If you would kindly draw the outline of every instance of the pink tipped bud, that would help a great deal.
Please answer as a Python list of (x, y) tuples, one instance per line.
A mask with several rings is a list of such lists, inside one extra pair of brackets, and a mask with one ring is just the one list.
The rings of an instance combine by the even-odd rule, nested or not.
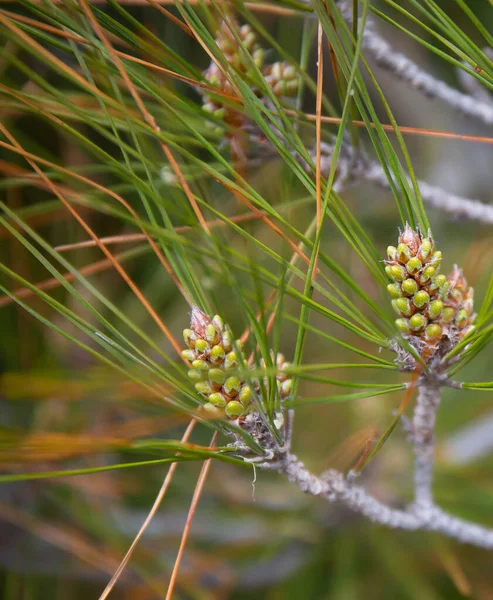
[(206, 337), (206, 332), (207, 326), (211, 324), (211, 319), (202, 311), (197, 307), (193, 305), (191, 315), (191, 321), (190, 326), (194, 333), (200, 337)]
[(416, 232), (412, 229), (407, 222), (404, 230), (399, 238), (399, 243), (405, 244), (409, 248), (411, 255), (415, 256), (421, 243), (421, 238), (420, 234)]

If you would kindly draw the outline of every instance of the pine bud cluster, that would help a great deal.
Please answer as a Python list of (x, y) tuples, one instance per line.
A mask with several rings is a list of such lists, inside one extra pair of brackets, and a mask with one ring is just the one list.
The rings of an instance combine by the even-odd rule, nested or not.
[[(251, 67), (242, 49), (234, 35), (230, 27), (235, 29), (242, 44), (258, 67), (263, 68), (263, 51), (257, 43), (255, 34), (249, 25), (240, 26), (234, 19), (230, 18), (226, 21), (221, 21), (216, 36), (216, 43), (233, 69), (241, 75), (246, 76), (250, 75)], [(205, 77), (212, 87), (229, 94), (233, 94), (233, 88), (230, 82), (223, 72), (213, 60), (204, 72)], [(219, 118), (226, 118), (226, 107), (217, 100), (212, 100), (206, 95), (203, 106), (204, 110)]]
[(445, 307), (443, 313), (443, 320), (450, 323), (459, 339), (464, 338), (474, 327), (473, 323), (476, 316), (473, 311), (474, 305), (474, 289), (469, 286), (462, 270), (455, 264), (454, 268), (448, 279), (450, 283), (450, 292), (444, 301)]
[[(277, 97), (286, 96), (295, 96), (298, 90), (299, 80), (295, 67), (286, 62), (278, 62), (264, 67), (264, 50), (258, 43), (256, 34), (248, 24), (241, 25), (231, 16), (221, 22), (216, 33), (216, 43), (233, 69), (246, 80), (253, 75), (253, 69), (251, 63), (245, 53), (245, 49), (261, 72)], [(217, 118), (224, 120), (228, 125), (238, 127), (242, 126), (242, 119), (235, 111), (216, 98), (212, 99), (209, 95), (204, 95), (203, 109)], [(225, 93), (233, 94), (234, 90), (229, 80), (213, 60), (204, 72), (204, 76), (211, 86)], [(236, 32), (241, 44), (233, 34), (232, 29)]]
[[(254, 380), (249, 383), (245, 377), (237, 372), (244, 359), (239, 339), (233, 344), (232, 335), (220, 316), (216, 315), (212, 319), (196, 307), (192, 308), (190, 329), (184, 329), (183, 336), (188, 348), (182, 351), (182, 355), (191, 365), (188, 375), (195, 383), (195, 388), (204, 399), (203, 409), (214, 418), (227, 417), (232, 420), (242, 418), (253, 410), (255, 397), (259, 392), (259, 382)], [(291, 389), (291, 377), (285, 372), (290, 366), (281, 354), (278, 354), (275, 361), (276, 367), (276, 379), (279, 396), (282, 401), (289, 397)], [(241, 359), (237, 354), (241, 351)]]
[(405, 337), (410, 340), (425, 360), (430, 360), (444, 338), (456, 341), (470, 331), (474, 317), (473, 312), (473, 290), (467, 284), (461, 270), (457, 266), (449, 277), (440, 273), (442, 253), (434, 248), (434, 241), (430, 235), (424, 236), (420, 230), (415, 231), (407, 224), (404, 230), (399, 237), (397, 247), (389, 246), (387, 250), (386, 273), (392, 281), (386, 288), (392, 299), (392, 305), (399, 317), (395, 322), (398, 328)]
[[(292, 378), (286, 371), (292, 366), (291, 363), (287, 362), (283, 354), (279, 352), (274, 358), (274, 353), (271, 351), (271, 357), (276, 368), (276, 380), (279, 397), (281, 402), (289, 398), (292, 387)], [(260, 366), (263, 370), (267, 367), (263, 358), (260, 362)]]

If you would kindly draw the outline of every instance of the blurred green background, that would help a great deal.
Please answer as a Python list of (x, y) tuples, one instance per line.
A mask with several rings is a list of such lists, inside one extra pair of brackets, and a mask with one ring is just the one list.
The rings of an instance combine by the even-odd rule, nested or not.
[[(434, 534), (392, 531), (369, 523), (345, 509), (306, 496), (279, 476), (214, 461), (195, 517), (175, 590), (176, 599), (414, 599), (493, 598), (493, 554), (463, 545)], [(3, 473), (98, 467), (131, 460), (131, 453), (119, 450), (119, 440), (145, 436), (179, 439), (189, 416), (171, 409), (54, 332), (4, 297), (0, 297), (0, 444)], [(0, 595), (7, 600), (97, 598), (121, 560), (152, 504), (168, 467), (158, 466), (73, 477), (0, 484)], [(434, 488), (438, 504), (455, 514), (493, 527), (493, 416), (490, 393), (447, 390), (439, 413), (437, 470)], [(344, 403), (310, 405), (296, 409), (294, 450), (314, 473), (332, 467), (347, 470), (356, 463), (368, 439), (377, 439), (387, 429), (402, 398), (402, 392)], [(181, 463), (159, 512), (151, 524), (111, 597), (131, 600), (164, 597), (201, 464)], [(489, 145), (415, 135), (405, 137), (418, 177), (458, 195), (490, 201), (492, 152)], [(0, 117), (28, 150), (122, 192), (137, 207), (138, 193), (61, 129), (1, 93)], [(86, 240), (87, 235), (48, 190), (30, 185), (25, 172), (29, 167), (22, 158), (0, 147), (0, 198), (53, 246)], [(444, 273), (460, 263), (481, 300), (493, 265), (493, 240), (489, 227), (453, 219), (432, 208), (427, 210), (436, 241), (444, 256)], [(458, 115), (439, 101), (431, 101), (376, 67), (375, 72), (400, 125), (486, 136), (484, 126)], [(125, 267), (177, 339), (188, 324), (189, 308), (146, 245), (125, 260)], [(412, 455), (404, 433), (399, 427), (361, 477), (370, 491), (390, 504), (402, 505), (412, 499)], [(380, 252), (395, 242), (399, 220), (393, 197), (364, 183), (344, 192), (343, 198)], [(37, 95), (41, 89), (15, 61), (26, 63), (35, 73), (77, 100), (77, 90), (39, 58), (27, 53), (0, 24), (0, 73), (2, 85)], [(91, 282), (177, 361), (176, 354), (117, 273), (107, 268), (91, 275)], [(206, 54), (168, 18), (148, 6), (125, 6), (133, 18), (198, 69), (208, 66)], [(248, 182), (274, 205), (304, 198), (302, 187), (277, 157), (256, 162), (248, 172)], [(322, 250), (337, 261), (382, 307), (388, 304), (355, 255), (348, 254), (336, 229), (327, 221), (322, 238)], [(460, 88), (458, 72), (390, 25), (377, 22), (387, 40), (438, 77)], [(0, 232), (0, 261), (29, 281), (40, 282), (49, 276), (38, 261), (4, 228)], [(200, 264), (201, 285), (210, 292), (225, 319), (239, 336), (247, 324), (242, 308), (224, 282), (215, 280)], [(154, 147), (148, 155), (155, 188), (175, 209), (172, 222), (177, 226), (191, 224), (191, 212), (175, 186), (162, 177), (163, 157)], [(286, 51), (298, 61), (304, 28), (303, 20), (261, 13), (258, 18)], [(305, 363), (354, 362), (352, 355), (309, 331), (304, 356)], [(132, 233), (135, 229), (109, 212), (94, 212), (83, 203), (78, 207), (100, 236)], [(237, 210), (237, 199), (216, 183), (196, 181), (205, 201), (230, 215)], [(268, 269), (276, 266), (255, 246), (229, 229), (221, 234), (223, 242)], [(370, 352), (373, 348), (314, 312), (309, 325)], [(488, 348), (458, 375), (462, 381), (488, 380), (492, 350)], [(156, 75), (156, 85), (192, 106), (201, 103), (197, 90)], [(262, 221), (253, 221), (244, 227), (255, 238), (288, 257), (288, 250)], [(303, 232), (313, 219), (313, 201), (292, 205), (284, 214)], [(66, 257), (78, 268), (103, 260), (98, 248), (67, 250)], [(294, 354), (297, 324), (284, 320), (280, 348), (288, 359)], [(77, 128), (107, 153), (122, 160), (115, 145), (79, 121)], [(440, 3), (473, 40), (477, 33), (455, 3)], [(332, 392), (325, 384), (303, 380), (299, 390), (300, 397), (319, 397)], [(364, 382), (407, 381), (407, 376), (375, 370), (362, 374)], [(490, 32), (493, 16), (487, 1), (468, 3)], [(337, 107), (338, 98), (327, 52), (324, 93)], [(27, 302), (51, 323), (59, 324), (61, 318), (37, 297)], [(161, 128), (185, 135), (163, 110), (157, 117)], [(211, 432), (205, 427), (197, 427), (192, 441), (208, 445)], [(71, 307), (70, 295), (58, 287), (49, 294)], [(33, 17), (29, 7), (12, 3), (5, 10)], [(311, 47), (307, 71), (316, 78), (316, 52)], [(125, 20), (114, 6), (98, 7), (121, 23)], [(105, 78), (95, 56), (91, 57), (94, 79)], [(60, 178), (62, 183), (83, 194), (85, 185)], [(307, 93), (302, 108), (314, 113), (314, 97)], [(55, 48), (55, 55), (75, 66), (75, 58)], [(300, 306), (286, 298), (286, 311), (296, 315)], [(352, 379), (350, 371), (331, 372), (333, 379)], [(134, 245), (115, 245), (116, 252), (126, 251)], [(245, 273), (244, 287), (252, 284)]]

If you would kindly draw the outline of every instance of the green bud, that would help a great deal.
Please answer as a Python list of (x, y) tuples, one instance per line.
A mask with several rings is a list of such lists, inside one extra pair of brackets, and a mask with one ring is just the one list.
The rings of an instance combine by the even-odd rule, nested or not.
[(429, 280), (434, 276), (436, 272), (436, 268), (433, 266), (427, 266), (422, 272), (419, 278), (422, 284)]
[(209, 346), (205, 339), (198, 338), (195, 344), (195, 350), (202, 354), (209, 350)]
[(222, 362), (225, 356), (225, 351), (223, 347), (219, 345), (215, 345), (211, 350), (209, 356), (212, 362), (218, 364), (216, 363)]
[(430, 302), (430, 298), (429, 294), (425, 291), (424, 290), (420, 290), (414, 295), (413, 300), (414, 305), (418, 308), (421, 308)]
[(388, 246), (387, 249), (387, 255), (390, 260), (396, 260), (396, 256), (397, 248), (393, 246)]
[(228, 353), (225, 358), (224, 365), (225, 369), (228, 370), (234, 369), (237, 365), (237, 356), (235, 351), (231, 351), (233, 352)]
[(192, 380), (197, 381), (201, 381), (203, 378), (203, 373), (201, 370), (193, 369), (188, 371), (188, 375)]
[(429, 238), (425, 238), (422, 242), (419, 248), (418, 253), (419, 258), (423, 261), (426, 261), (431, 252), (433, 245), (430, 239)]
[(438, 263), (441, 262), (442, 258), (442, 252), (440, 251), (435, 251), (433, 254), (430, 262), (434, 263)]
[(221, 85), (221, 77), (219, 77), (219, 76), (215, 74), (211, 76), (208, 79), (210, 83), (213, 87), (220, 87)]
[(212, 324), (214, 325), (218, 332), (223, 332), (224, 328), (224, 322), (222, 318), (218, 315), (215, 315), (212, 320)]
[(405, 298), (400, 298), (392, 300), (392, 305), (396, 311), (396, 312), (405, 316), (409, 316), (412, 312), (412, 308), (409, 299)]
[(217, 407), (210, 403), (205, 403), (203, 406), (204, 410), (210, 414), (210, 415), (215, 417), (219, 417), (221, 416), (221, 412)]
[(221, 393), (216, 392), (209, 395), (209, 402), (215, 406), (220, 407), (225, 407), (227, 403), (227, 401)]
[(219, 336), (215, 326), (211, 323), (205, 327), (205, 337), (207, 341), (208, 342), (213, 345), (215, 345), (219, 340)]
[(439, 288), (439, 292), (438, 295), (440, 298), (444, 298), (448, 293), (450, 289), (450, 285), (451, 285), (449, 281), (447, 281)]
[(231, 333), (227, 330), (223, 332), (221, 339), (221, 345), (224, 347), (226, 351), (230, 349), (232, 346), (232, 338)]
[(462, 310), (459, 310), (455, 318), (456, 325), (461, 329), (466, 326), (469, 316), (466, 310), (464, 309), (460, 309)]
[(252, 48), (256, 41), (256, 36), (254, 32), (250, 30), (246, 35), (243, 40), (243, 45), (244, 45), (246, 49), (250, 50)]
[(413, 257), (407, 262), (406, 267), (407, 270), (409, 274), (413, 274), (420, 270), (422, 268), (422, 264), (418, 257)]
[(240, 37), (243, 41), (247, 35), (249, 35), (252, 30), (250, 25), (249, 24), (245, 24), (241, 26), (239, 31), (240, 33)]
[[(223, 107), (216, 109), (212, 115), (218, 119), (224, 119), (226, 112), (225, 108)], [(222, 131), (222, 128), (220, 127), (218, 128), (216, 128), (215, 131)]]
[(282, 382), (280, 386), (280, 394), (281, 398), (286, 398), (291, 392), (293, 380), (291, 378)]
[(276, 83), (275, 84), (272, 88), (272, 90), (277, 97), (285, 96), (287, 91), (287, 85), (285, 81), (281, 80)]
[(403, 281), (406, 276), (406, 272), (405, 268), (400, 265), (395, 264), (393, 265), (388, 265), (385, 270), (388, 276), (395, 281)]
[(417, 292), (418, 288), (417, 282), (413, 279), (409, 278), (404, 281), (401, 285), (402, 289), (403, 292), (409, 295), (413, 295)]
[(397, 327), (401, 332), (401, 333), (406, 334), (410, 333), (410, 328), (408, 319), (399, 318), (401, 319), (396, 319), (395, 323)]
[(289, 64), (284, 64), (283, 75), (284, 73), (284, 78), (287, 80), (291, 80), (296, 78), (297, 76), (297, 72), (294, 66)]
[(215, 384), (222, 385), (226, 378), (226, 376), (222, 369), (214, 368), (209, 371), (208, 376), (210, 381)]
[(452, 321), (455, 315), (455, 310), (451, 307), (445, 307), (442, 311), (441, 317), (444, 322), (448, 322)]
[(439, 339), (442, 335), (442, 328), (437, 324), (431, 324), (426, 328), (425, 333), (425, 338), (428, 340), (435, 340)]
[(209, 382), (205, 381), (200, 381), (195, 384), (195, 389), (200, 393), (206, 395), (208, 395), (212, 393), (212, 388)]
[(227, 416), (231, 419), (236, 419), (244, 413), (245, 409), (241, 403), (237, 401), (231, 401), (226, 405), (225, 410)]
[(212, 127), (212, 131), (214, 135), (219, 136), (223, 135), (223, 132), (224, 134), (223, 128), (219, 127)]
[(427, 319), (420, 313), (416, 313), (409, 319), (409, 323), (410, 327), (413, 331), (419, 331), (425, 328), (427, 324)]
[(189, 361), (193, 361), (195, 358), (195, 353), (194, 351), (189, 349), (184, 349), (186, 350), (182, 350), (181, 354), (183, 358)]
[(252, 393), (250, 388), (248, 385), (244, 385), (241, 389), (238, 398), (241, 403), (243, 406), (247, 406), (251, 403), (252, 399)]
[(462, 301), (463, 295), (462, 290), (458, 287), (453, 287), (453, 288), (451, 291), (451, 295), (454, 300), (458, 302)]
[(430, 303), (430, 304), (428, 308), (428, 314), (431, 319), (434, 319), (438, 317), (442, 311), (444, 306), (442, 301), (439, 299), (437, 299)]
[(284, 63), (278, 62), (276, 62), (271, 65), (271, 73), (274, 78), (278, 80), (282, 78), (283, 76), (283, 71)]
[(222, 51), (224, 53), (230, 54), (234, 52), (235, 48), (230, 40), (225, 38), (221, 38), (223, 39), (217, 39), (217, 43), (219, 47)]
[(226, 379), (223, 385), (223, 390), (228, 396), (233, 397), (237, 395), (241, 387), (241, 383), (238, 377), (234, 376)]
[(441, 274), (434, 276), (432, 279), (429, 287), (430, 291), (434, 291), (438, 289), (444, 284), (448, 281), (445, 275)]
[(192, 363), (192, 367), (195, 369), (200, 370), (207, 371), (209, 368), (208, 364), (203, 360), (197, 359), (199, 360), (194, 360)]
[(406, 244), (402, 243), (400, 243), (397, 247), (396, 251), (397, 255), (397, 260), (402, 263), (407, 263), (411, 257), (411, 253), (409, 248)]
[[(213, 114), (217, 107), (214, 103), (210, 102), (205, 102), (202, 107), (204, 111), (210, 114)], [(214, 84), (211, 80), (211, 84), (214, 85)]]
[(253, 52), (252, 57), (257, 67), (260, 68), (263, 66), (264, 60), (264, 50), (259, 48), (260, 49), (257, 49)]
[(392, 298), (398, 298), (402, 296), (401, 286), (397, 283), (387, 284), (387, 290), (389, 294)]
[(183, 332), (183, 337), (186, 344), (190, 346), (190, 342), (196, 340), (196, 337), (194, 332), (190, 329), (184, 329)]
[(291, 96), (296, 96), (299, 88), (299, 83), (297, 79), (295, 81), (294, 79), (286, 82), (285, 91), (285, 95), (288, 96), (293, 97)]

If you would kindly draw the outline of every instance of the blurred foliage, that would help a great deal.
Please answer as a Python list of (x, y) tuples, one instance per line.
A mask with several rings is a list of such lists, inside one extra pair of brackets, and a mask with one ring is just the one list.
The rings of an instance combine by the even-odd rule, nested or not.
[[(269, 346), (293, 360), (297, 381), (294, 450), (316, 472), (331, 467), (349, 471), (370, 442), (374, 444), (393, 422), (393, 411), (407, 398), (402, 390), (406, 378), (394, 368), (386, 339), (395, 333), (380, 259), (405, 219), (431, 225), (448, 269), (459, 262), (481, 301), (486, 294), (493, 262), (490, 230), (486, 226), (455, 221), (423, 206), (402, 175), (408, 169), (451, 190), (488, 200), (491, 187), (491, 146), (422, 135), (419, 128), (484, 135), (484, 128), (398, 84), (388, 73), (364, 70), (332, 1), (326, 2), (335, 19), (323, 18), (324, 2), (313, 1), (332, 47), (324, 43), (323, 111), (343, 123), (323, 126), (323, 135), (352, 140), (375, 152), (397, 179), (393, 195), (359, 185), (339, 196), (332, 188), (336, 166), (320, 192), (299, 161), (314, 146), (317, 80), (316, 22), (303, 2), (284, 0), (255, 8), (251, 3), (232, 2), (242, 23), (249, 22), (263, 44), (269, 62), (289, 60), (304, 80), (297, 99), (271, 98), (268, 110), (260, 98), (270, 92), (253, 67), (250, 82), (229, 72), (239, 97), (222, 100), (254, 123), (264, 142), (259, 144), (202, 110), (203, 71), (211, 61), (205, 49), (222, 61), (213, 39), (225, 3), (110, 2), (91, 6), (94, 16), (160, 131), (146, 121), (114, 58), (90, 21), (85, 3), (17, 2), (0, 7), (0, 182), (1, 218), (0, 471), (0, 593), (5, 600), (99, 597), (149, 511), (170, 461), (181, 461), (163, 503), (110, 597), (130, 599), (164, 598), (202, 460), (215, 456), (190, 533), (173, 597), (200, 599), (369, 599), (493, 598), (490, 554), (431, 534), (395, 532), (370, 524), (343, 508), (309, 498), (275, 474), (257, 472), (229, 454), (225, 435), (208, 451), (212, 430), (226, 431), (227, 423), (206, 421), (178, 353), (193, 301), (212, 314), (220, 313), (238, 337), (250, 328), (249, 350), (268, 359)], [(416, 2), (374, 4), (392, 22), (376, 21), (391, 41), (443, 79), (457, 86), (456, 62), (483, 60), (484, 33), (463, 9), (469, 7), (487, 32), (492, 30), (493, 14), (488, 2)], [(456, 451), (457, 441), (472, 424), (492, 419), (490, 391), (447, 390), (438, 420), (439, 451), (435, 487), (437, 501), (449, 511), (493, 527), (492, 449), (466, 462)], [(397, 505), (411, 500), (411, 455), (404, 433), (397, 429), (361, 476), (375, 495)], [(460, 381), (488, 380), (491, 348), (487, 348), (461, 370)], [(394, 122), (418, 128), (405, 139), (379, 127)], [(192, 415), (201, 420), (188, 444), (179, 441)], [(451, 57), (447, 61), (406, 31)], [(317, 202), (325, 208), (320, 228), (316, 218)], [(355, 83), (354, 103), (346, 93), (349, 80)], [(269, 336), (266, 325), (272, 313), (277, 315)], [(493, 71), (484, 70), (484, 82), (491, 85)], [(358, 114), (368, 127), (351, 126)], [(425, 30), (403, 8), (426, 22)], [(55, 478), (67, 471), (87, 474)], [(451, 22), (440, 20), (440, 6)], [(366, 1), (358, 9), (368, 18)]]

